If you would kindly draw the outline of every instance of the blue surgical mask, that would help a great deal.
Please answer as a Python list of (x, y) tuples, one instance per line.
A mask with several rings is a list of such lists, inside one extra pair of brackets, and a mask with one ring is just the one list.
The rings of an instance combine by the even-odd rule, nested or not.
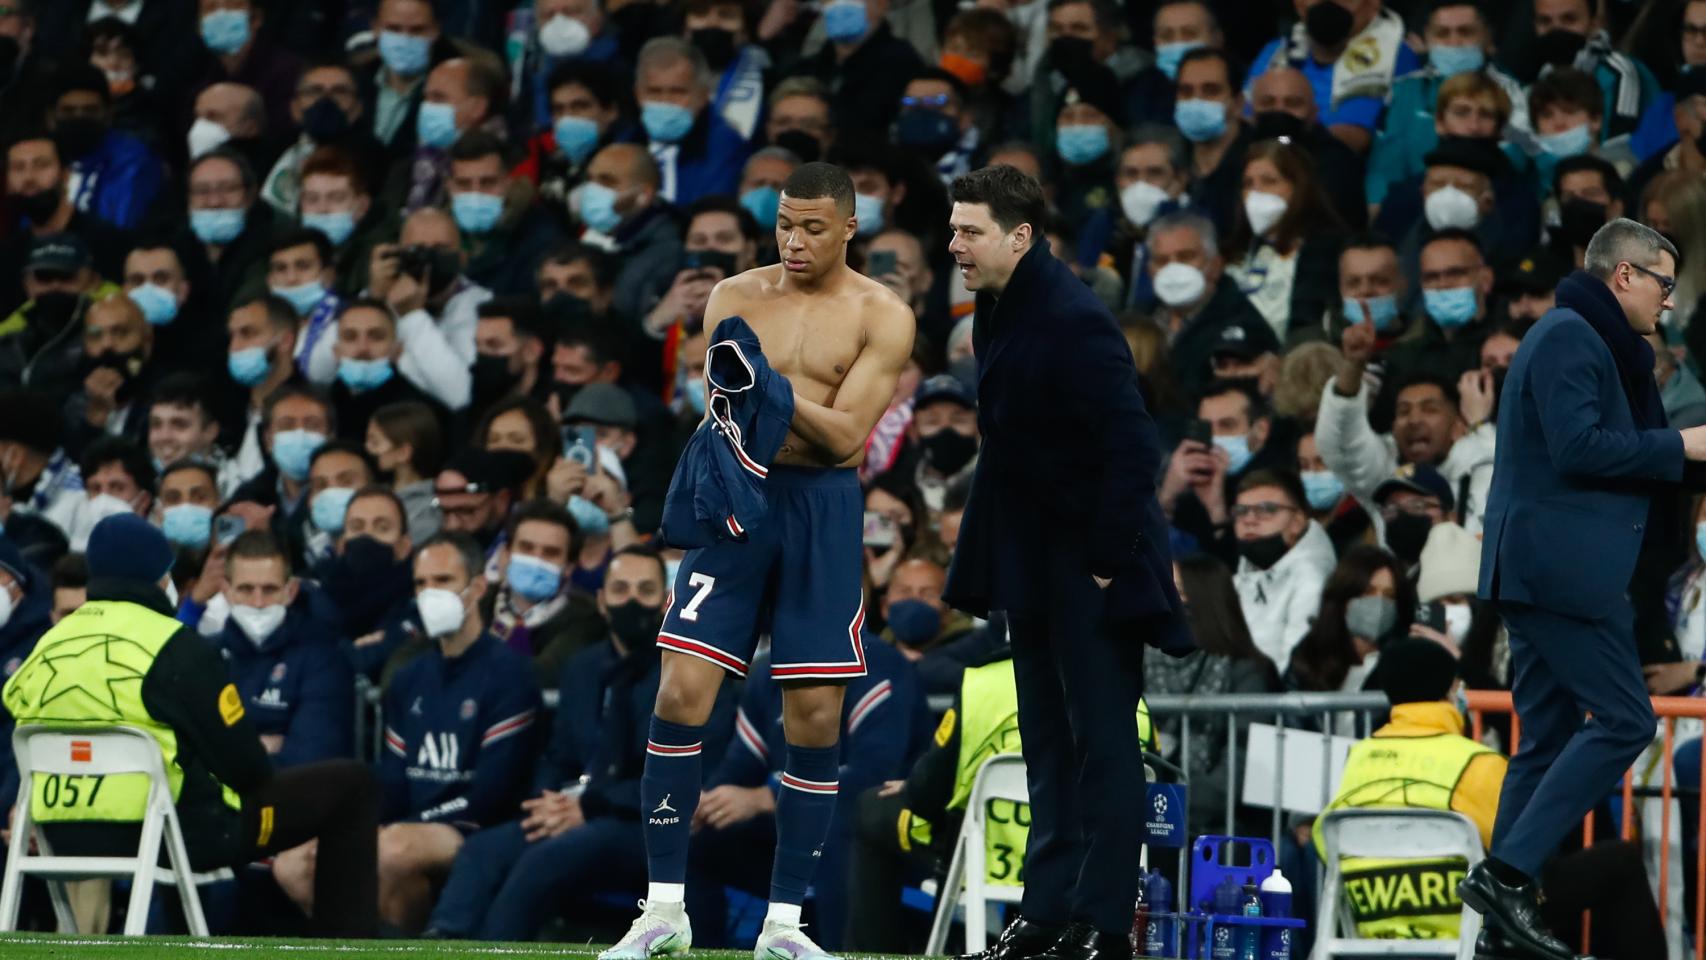
[(417, 117), (417, 138), (422, 145), (442, 150), (447, 149), (456, 141), (458, 135), (454, 107), (448, 104), (438, 103), (421, 103)]
[(599, 139), (600, 135), (596, 122), (583, 117), (568, 115), (557, 120), (553, 126), (554, 137), (558, 147), (567, 159), (577, 165), (583, 163), (592, 152)]
[(321, 231), (334, 247), (341, 247), (353, 233), (355, 226), (355, 218), (352, 211), (336, 211), (331, 213), (315, 214), (303, 214), (300, 219), (303, 227)]
[(558, 593), (562, 579), (562, 567), (534, 557), (512, 552), (505, 570), (505, 580), (514, 592), (530, 602), (537, 603), (550, 599)]
[(1543, 151), (1550, 155), (1559, 159), (1565, 159), (1586, 153), (1593, 145), (1593, 139), (1587, 124), (1580, 124), (1558, 133), (1538, 135), (1537, 139)]
[(597, 504), (577, 494), (571, 496), (567, 504), (567, 509), (584, 535), (602, 535), (608, 533), (610, 525), (609, 517)]
[(581, 187), (579, 195), (579, 207), (581, 220), (590, 228), (600, 233), (608, 235), (613, 233), (621, 221), (621, 216), (615, 209), (617, 195), (614, 190), (601, 184), (588, 182)]
[(1094, 162), (1107, 154), (1109, 147), (1108, 129), (1099, 124), (1080, 124), (1059, 127), (1056, 136), (1056, 146), (1058, 154), (1065, 163), (1072, 166), (1080, 166)]
[(349, 487), (329, 487), (314, 495), (310, 505), (311, 518), (314, 525), (320, 531), (332, 534), (339, 534), (343, 530), (346, 512), (356, 490)]
[(698, 415), (703, 416), (706, 411), (707, 400), (705, 384), (703, 378), (691, 378), (686, 381), (683, 387), (683, 394), (687, 407)]
[(243, 232), (246, 222), (247, 210), (242, 208), (210, 208), (190, 210), (190, 223), (192, 231), (202, 243), (212, 246), (221, 246), (231, 243)]
[(457, 224), (463, 231), (472, 234), (487, 234), (494, 229), (503, 212), (504, 201), (501, 196), (478, 192), (453, 193), (451, 200), (452, 213)]
[(1227, 125), (1227, 106), (1217, 101), (1196, 99), (1176, 101), (1174, 112), (1175, 125), (1188, 140), (1199, 143), (1215, 140), (1225, 133)]
[(1484, 65), (1485, 56), (1481, 47), (1473, 45), (1431, 45), (1428, 50), (1428, 60), (1433, 69), (1443, 77), (1448, 77), (1479, 70)]
[(183, 503), (164, 509), (162, 516), (162, 532), (170, 543), (195, 549), (205, 548), (210, 541), (213, 512), (211, 508), (197, 504)]
[(1183, 57), (1188, 53), (1203, 46), (1201, 42), (1188, 41), (1172, 43), (1160, 44), (1155, 47), (1156, 65), (1169, 80), (1175, 80)]
[(360, 360), (352, 358), (343, 358), (338, 362), (337, 377), (353, 392), (362, 393), (382, 386), (392, 378), (394, 371), (392, 361), (387, 358), (372, 360)]
[(644, 101), (641, 105), (641, 121), (651, 140), (673, 144), (684, 138), (693, 126), (695, 118), (694, 112), (678, 104), (659, 101)]
[(1366, 298), (1368, 310), (1366, 317), (1361, 302), (1357, 300), (1346, 300), (1343, 306), (1343, 316), (1347, 323), (1357, 325), (1372, 319), (1376, 332), (1387, 332), (1395, 326), (1398, 315), (1398, 308), (1395, 296), (1389, 294)]
[(1248, 435), (1232, 435), (1230, 436), (1214, 436), (1212, 440), (1215, 446), (1225, 451), (1229, 458), (1227, 470), (1228, 476), (1241, 472), (1250, 461), (1253, 455), (1250, 449)]
[(179, 307), (177, 299), (171, 292), (160, 286), (150, 283), (145, 283), (129, 291), (128, 296), (140, 309), (148, 323), (155, 326), (161, 326), (169, 324), (176, 318)]
[(760, 186), (747, 191), (740, 197), (741, 205), (751, 213), (762, 228), (769, 230), (774, 229), (779, 205), (780, 193), (776, 188), (768, 186)]
[(425, 37), (419, 37), (392, 31), (382, 31), (377, 39), (380, 58), (392, 73), (402, 76), (417, 76), (425, 70), (430, 61), (431, 41)]
[(248, 10), (217, 10), (201, 18), (200, 23), (201, 37), (208, 48), (217, 54), (229, 54), (238, 52), (250, 39), (250, 23)]
[(1423, 291), (1424, 307), (1428, 315), (1439, 326), (1446, 329), (1462, 327), (1474, 319), (1477, 311), (1477, 302), (1475, 292), (1471, 286), (1443, 289), (1429, 289)]
[(822, 13), (826, 34), (833, 43), (853, 43), (864, 37), (869, 28), (868, 15), (863, 0), (833, 0), (823, 8)]
[(313, 453), (328, 440), (325, 435), (314, 431), (295, 429), (274, 433), (271, 449), (273, 461), (283, 475), (294, 481), (303, 481), (308, 475)]
[(229, 353), (228, 362), (228, 370), (233, 380), (244, 386), (252, 387), (264, 381), (270, 370), (269, 347), (253, 347)]
[(1696, 545), (1702, 557), (1706, 557), (1706, 522), (1697, 523), (1696, 534)]
[(1328, 510), (1340, 502), (1344, 495), (1345, 489), (1341, 480), (1331, 471), (1303, 471), (1300, 476), (1310, 507), (1317, 511)]
[(326, 297), (327, 289), (319, 281), (310, 281), (305, 283), (287, 287), (270, 287), (271, 292), (290, 304), (299, 317), (306, 317)]
[(884, 210), (885, 202), (882, 198), (867, 194), (855, 193), (855, 215), (858, 221), (856, 230), (857, 236), (870, 236), (882, 230), (884, 226)]

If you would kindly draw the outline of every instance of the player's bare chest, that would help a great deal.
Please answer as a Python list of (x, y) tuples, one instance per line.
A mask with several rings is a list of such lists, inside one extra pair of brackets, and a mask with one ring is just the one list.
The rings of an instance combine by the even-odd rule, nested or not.
[(811, 306), (803, 303), (772, 307), (771, 315), (758, 319), (748, 318), (749, 324), (758, 336), (769, 365), (778, 372), (791, 378), (803, 377), (827, 385), (839, 384), (858, 356), (863, 346), (863, 329), (855, 318), (847, 316), (841, 311), (820, 310), (820, 315), (813, 316)]

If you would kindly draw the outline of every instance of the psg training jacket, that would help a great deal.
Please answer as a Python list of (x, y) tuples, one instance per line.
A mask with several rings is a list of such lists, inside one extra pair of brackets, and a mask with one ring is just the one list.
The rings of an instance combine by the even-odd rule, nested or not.
[(763, 486), (771, 465), (788, 433), (794, 411), (792, 383), (769, 367), (755, 333), (738, 315), (721, 321), (713, 332), (707, 354), (707, 418), (691, 436), (679, 460), (666, 496), (660, 530), (666, 544), (685, 549), (705, 547), (727, 540), (744, 541), (768, 510)]

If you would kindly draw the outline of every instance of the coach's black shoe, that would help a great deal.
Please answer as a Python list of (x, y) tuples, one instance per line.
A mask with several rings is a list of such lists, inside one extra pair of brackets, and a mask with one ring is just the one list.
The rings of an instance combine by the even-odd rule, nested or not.
[(1502, 883), (1482, 863), (1475, 866), (1458, 885), (1458, 893), (1463, 903), (1480, 913), (1486, 926), (1498, 932), (1493, 936), (1515, 951), (1515, 956), (1540, 960), (1571, 960), (1575, 956), (1566, 945), (1550, 934), (1539, 914), (1538, 904), (1532, 882), (1516, 888)]
[(1027, 920), (1021, 916), (1013, 919), (995, 942), (976, 954), (961, 955), (957, 960), (1032, 960), (1050, 948), (1061, 935), (1061, 928), (1040, 925)]
[(1085, 923), (1071, 923), (1062, 933), (1058, 940), (1047, 950), (1037, 956), (1036, 960), (1132, 960), (1133, 954), (1128, 933), (1104, 933)]
[[(1483, 926), (1474, 947), (1474, 960), (1527, 960), (1536, 955), (1522, 951), (1507, 941), (1505, 937), (1492, 927)], [(1590, 956), (1577, 955), (1575, 960), (1594, 960)]]

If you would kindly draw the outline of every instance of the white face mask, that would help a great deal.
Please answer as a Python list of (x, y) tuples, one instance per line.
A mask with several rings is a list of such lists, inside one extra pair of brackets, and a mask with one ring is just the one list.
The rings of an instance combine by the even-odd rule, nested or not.
[(1139, 180), (1132, 183), (1121, 191), (1120, 200), (1122, 211), (1129, 221), (1138, 226), (1146, 226), (1155, 216), (1160, 205), (1170, 199), (1165, 191), (1147, 182)]
[(579, 55), (590, 45), (591, 37), (589, 30), (581, 20), (562, 15), (555, 16), (539, 29), (539, 42), (544, 51), (554, 57), (565, 57)]
[(1444, 633), (1448, 635), (1454, 642), (1461, 644), (1466, 636), (1472, 622), (1472, 609), (1467, 603), (1442, 605), (1445, 623)]
[(282, 604), (259, 607), (237, 604), (231, 606), (230, 617), (255, 646), (259, 647), (281, 626), (288, 609)]
[(15, 609), (15, 604), (11, 587), (0, 587), (0, 628), (4, 627), (9, 621)]
[(428, 636), (437, 639), (452, 635), (460, 629), (465, 618), (465, 609), (459, 593), (437, 588), (427, 588), (416, 595), (416, 604), (424, 629)]
[(1435, 231), (1453, 228), (1468, 230), (1476, 227), (1480, 218), (1479, 206), (1475, 199), (1466, 192), (1455, 186), (1447, 185), (1428, 195), (1424, 203), (1424, 213), (1429, 224)]
[(1206, 277), (1200, 269), (1189, 264), (1174, 262), (1163, 267), (1155, 273), (1152, 283), (1157, 296), (1167, 306), (1177, 308), (1191, 305), (1200, 300), (1206, 290)]
[(1244, 198), (1244, 207), (1253, 234), (1259, 237), (1264, 235), (1278, 223), (1288, 209), (1288, 201), (1281, 196), (1260, 191), (1252, 191)]
[(191, 159), (197, 159), (228, 142), (231, 138), (230, 132), (217, 122), (204, 118), (198, 118), (187, 133), (187, 144)]
[(178, 608), (180, 603), (180, 596), (177, 588), (168, 571), (162, 580), (159, 585), (164, 592), (170, 604), (174, 610)]

